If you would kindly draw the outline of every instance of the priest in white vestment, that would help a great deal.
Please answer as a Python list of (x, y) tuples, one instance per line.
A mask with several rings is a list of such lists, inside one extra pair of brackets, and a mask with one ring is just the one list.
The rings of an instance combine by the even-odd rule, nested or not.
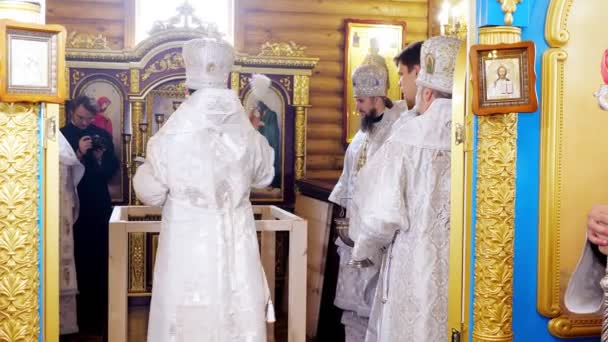
[(78, 292), (75, 263), (74, 254), (74, 247), (73, 228), (79, 213), (79, 203), (77, 187), (85, 172), (85, 167), (79, 160), (70, 144), (60, 131), (59, 134), (60, 190), (59, 194), (60, 200), (60, 246), (59, 250), (60, 260), (60, 335), (78, 333), (76, 296)]
[(361, 227), (352, 255), (354, 262), (375, 256), (380, 250), (384, 251), (379, 282), (372, 310), (367, 341), (394, 342), (443, 342), (447, 340), (447, 296), (449, 255), (451, 124), (452, 109), (451, 96), (456, 56), (461, 43), (458, 39), (449, 37), (433, 37), (423, 43), (421, 50), (421, 70), (416, 81), (418, 88), (414, 110), (418, 115), (393, 130), (389, 138), (360, 172), (353, 198), (353, 225)]
[[(386, 97), (388, 76), (386, 70), (383, 66), (374, 64), (367, 64), (359, 67), (353, 72), (352, 78), (356, 107), (361, 116), (361, 126), (346, 151), (342, 175), (329, 197), (330, 201), (346, 208), (349, 216), (353, 188), (359, 171), (384, 142), (389, 135), (392, 126), (407, 109), (405, 101), (393, 102)], [(353, 342), (364, 341), (367, 328), (369, 316), (378, 278), (380, 261), (380, 252), (370, 257), (373, 263), (367, 267), (355, 267), (347, 264), (351, 259), (352, 240), (356, 239), (358, 228), (350, 224), (349, 231), (350, 241), (344, 242), (339, 237), (336, 241), (340, 262), (336, 293), (334, 304), (344, 311), (341, 322), (345, 327), (345, 342)]]
[(600, 285), (600, 282), (606, 273), (606, 253), (608, 249), (608, 205), (603, 205), (599, 204), (594, 206), (588, 215), (587, 226), (587, 236), (588, 240), (584, 247), (579, 261), (569, 281), (565, 294), (564, 303), (568, 311), (579, 314), (590, 314), (598, 312), (602, 308), (604, 292)]
[(233, 48), (220, 38), (201, 38), (184, 43), (183, 56), (186, 72), (186, 85), (191, 94), (173, 114), (164, 126), (149, 140), (145, 163), (139, 167), (134, 178), (134, 188), (138, 197), (144, 204), (163, 207), (160, 238), (154, 272), (153, 289), (147, 342), (237, 342), (266, 342), (266, 322), (274, 320), (270, 297), (259, 254), (254, 218), (249, 197), (251, 187), (261, 188), (269, 185), (274, 177), (273, 159), (274, 153), (264, 137), (253, 128), (236, 93), (226, 87), (234, 58)]

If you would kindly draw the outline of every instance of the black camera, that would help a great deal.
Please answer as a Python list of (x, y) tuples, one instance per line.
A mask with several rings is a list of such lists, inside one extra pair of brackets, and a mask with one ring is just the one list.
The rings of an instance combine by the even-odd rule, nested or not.
[(106, 149), (106, 144), (103, 137), (102, 137), (98, 135), (94, 135), (90, 138), (92, 139), (92, 150), (99, 150)]

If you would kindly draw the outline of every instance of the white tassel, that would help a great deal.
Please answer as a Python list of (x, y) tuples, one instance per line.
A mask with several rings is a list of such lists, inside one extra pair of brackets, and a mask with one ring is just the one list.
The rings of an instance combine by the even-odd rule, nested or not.
[(270, 323), (274, 323), (276, 320), (274, 308), (273, 304), (271, 300), (269, 300), (267, 304), (266, 311), (266, 322)]
[(253, 95), (257, 101), (262, 101), (269, 91), (271, 86), (272, 82), (267, 76), (259, 74), (252, 75), (251, 84)]

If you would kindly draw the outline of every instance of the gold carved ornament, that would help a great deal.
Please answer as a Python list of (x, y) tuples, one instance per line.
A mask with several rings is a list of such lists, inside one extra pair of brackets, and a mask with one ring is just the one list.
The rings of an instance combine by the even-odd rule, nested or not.
[(153, 74), (160, 73), (170, 70), (178, 70), (184, 68), (184, 63), (183, 58), (181, 52), (173, 52), (164, 55), (162, 59), (155, 62), (145, 68), (144, 72), (140, 78), (144, 81), (151, 77)]
[(110, 49), (107, 38), (101, 34), (81, 33), (74, 31), (68, 33), (66, 48), (81, 49), (111, 50)]
[(0, 266), (0, 329), (0, 341), (31, 341), (38, 340), (40, 329), (38, 310), (38, 293), (40, 277), (38, 270), (38, 155), (39, 151), (38, 134), (38, 104), (14, 104), (0, 103)]
[(127, 71), (118, 73), (115, 75), (118, 79), (125, 87), (129, 87), (129, 79)]
[(146, 251), (145, 245), (146, 237), (146, 233), (140, 232), (136, 233), (129, 233), (128, 237), (129, 243), (129, 292), (135, 293), (146, 292), (146, 265), (145, 261)]
[(501, 5), (502, 12), (505, 13), (504, 20), (505, 25), (509, 26), (512, 25), (513, 21), (513, 13), (515, 13), (517, 9), (517, 4), (521, 2), (523, 0), (497, 0)]
[[(512, 319), (513, 295), (514, 222), (515, 214), (515, 181), (516, 165), (517, 113), (504, 114), (478, 117), (477, 178), (475, 244), (473, 338), (473, 342), (509, 342), (513, 340)], [(480, 28), (480, 43), (487, 44), (513, 43), (521, 40), (521, 30), (515, 27), (504, 27)]]
[(545, 28), (545, 38), (550, 47), (543, 53), (542, 72), (541, 139), (540, 171), (543, 176), (539, 184), (539, 240), (538, 285), (537, 309), (542, 315), (552, 318), (547, 326), (552, 335), (564, 338), (596, 335), (600, 333), (602, 321), (595, 315), (571, 315), (563, 310), (562, 294), (561, 259), (560, 233), (561, 227), (560, 214), (562, 185), (561, 172), (563, 167), (562, 152), (564, 141), (563, 131), (564, 117), (564, 88), (565, 66), (568, 56), (567, 51), (561, 48), (569, 42), (568, 19), (574, 0), (552, 0), (548, 6)]
[(86, 75), (85, 73), (77, 70), (73, 70), (72, 73), (71, 77), (71, 81), (72, 85), (77, 85)]
[(299, 46), (291, 40), (289, 43), (273, 43), (267, 42), (262, 45), (261, 50), (259, 56), (274, 57), (305, 57), (305, 51), (306, 47)]
[(478, 128), (478, 141), (477, 202), (475, 235), (476, 241), (474, 278), (475, 276), (474, 295), (474, 322), (473, 341), (512, 341), (513, 336), (512, 327), (513, 269), (515, 181), (517, 114), (510, 114), (479, 117)]
[(306, 157), (306, 108), (309, 107), (309, 84), (310, 80), (308, 76), (298, 75), (294, 75), (294, 97), (293, 101), (296, 111), (295, 134), (295, 174), (297, 180), (304, 177), (306, 169), (305, 161)]

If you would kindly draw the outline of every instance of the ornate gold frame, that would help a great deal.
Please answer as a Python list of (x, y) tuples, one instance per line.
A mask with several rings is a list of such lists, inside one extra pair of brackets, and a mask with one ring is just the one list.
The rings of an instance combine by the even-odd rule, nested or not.
[[(42, 101), (50, 103), (63, 103), (67, 95), (67, 91), (65, 79), (65, 73), (61, 72), (65, 67), (65, 58), (66, 32), (64, 27), (59, 25), (44, 25), (18, 22), (9, 20), (0, 20), (0, 51), (2, 51), (2, 63), (0, 63), (0, 73), (3, 79), (0, 83), (0, 100), (7, 102), (37, 102)], [(24, 86), (13, 89), (9, 86), (9, 77), (12, 65), (10, 56), (8, 56), (9, 46), (10, 41), (9, 37), (11, 30), (15, 30), (21, 33), (23, 39), (40, 40), (46, 38), (49, 51), (47, 66), (50, 84), (46, 87), (28, 87)]]
[(552, 318), (548, 325), (550, 333), (559, 337), (571, 337), (599, 335), (601, 328), (601, 315), (577, 315), (569, 314), (562, 309), (560, 271), (560, 205), (561, 181), (560, 176), (562, 165), (561, 153), (563, 141), (564, 91), (565, 62), (568, 57), (566, 50), (561, 49), (569, 42), (568, 17), (574, 0), (551, 0), (548, 9), (545, 28), (545, 38), (551, 47), (543, 54), (541, 120), (541, 145), (540, 172), (542, 176), (540, 182), (539, 213), (539, 247), (537, 301), (537, 308), (542, 315)]
[[(469, 110), (465, 96), (454, 96), (452, 100), (452, 125), (451, 166), (450, 234), (449, 257), (448, 308), (448, 337), (456, 331), (461, 333), (460, 340), (467, 340), (470, 333), (469, 329), (470, 267), (467, 261), (470, 252), (471, 230), (469, 229), (471, 222), (470, 210), (472, 197), (470, 184), (471, 180), (472, 161), (471, 138), (468, 134), (472, 131), (472, 114)], [(453, 94), (466, 94), (467, 82), (467, 49), (464, 43), (458, 53), (454, 77)]]

